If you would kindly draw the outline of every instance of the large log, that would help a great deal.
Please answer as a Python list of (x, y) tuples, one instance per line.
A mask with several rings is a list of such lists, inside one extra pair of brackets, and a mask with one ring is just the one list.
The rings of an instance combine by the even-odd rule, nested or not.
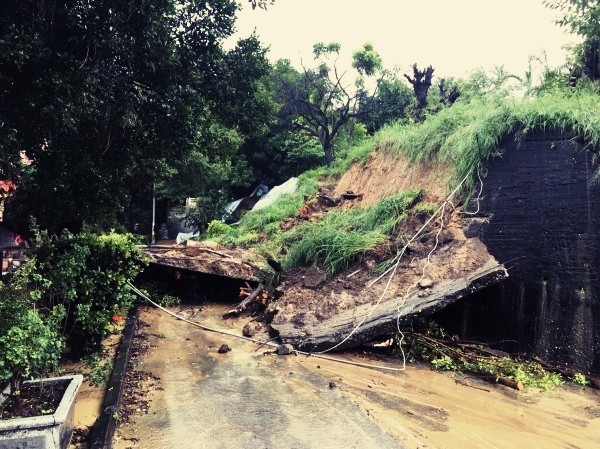
[[(283, 343), (289, 343), (304, 351), (320, 351), (335, 347), (339, 349), (353, 347), (395, 332), (398, 324), (406, 324), (418, 318), (428, 316), (463, 297), (508, 277), (508, 271), (492, 257), (488, 262), (465, 277), (442, 281), (427, 291), (417, 291), (406, 298), (398, 298), (383, 302), (375, 309), (371, 303), (343, 311), (320, 323), (318, 327), (311, 329), (310, 335), (301, 327), (296, 327), (293, 322), (271, 323), (271, 328), (278, 334)], [(358, 323), (364, 322), (357, 328)]]

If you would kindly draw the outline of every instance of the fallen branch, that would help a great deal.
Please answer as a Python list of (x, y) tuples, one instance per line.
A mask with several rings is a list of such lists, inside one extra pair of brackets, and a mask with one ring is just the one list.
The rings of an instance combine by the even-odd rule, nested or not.
[(207, 252), (222, 256), (223, 257), (230, 258), (234, 258), (234, 256), (224, 253), (206, 248), (202, 248), (201, 250)]
[[(555, 365), (538, 357), (534, 357), (533, 360), (540, 364), (543, 368), (549, 371), (559, 373), (567, 378), (572, 379), (577, 375), (585, 375), (582, 373), (572, 368)], [(588, 381), (595, 389), (600, 389), (600, 379), (587, 376), (585, 376), (586, 381)]]
[(242, 288), (240, 292), (241, 295), (247, 295), (235, 308), (228, 311), (223, 314), (222, 317), (225, 318), (237, 317), (244, 311), (245, 311), (249, 304), (257, 298), (262, 292), (262, 287), (259, 286), (255, 289), (249, 292), (246, 288)]
[(571, 368), (565, 367), (561, 367), (553, 364), (538, 357), (533, 357), (533, 360), (538, 363), (547, 370), (550, 371), (559, 373), (569, 378), (573, 377), (580, 372), (576, 370)]
[(516, 381), (506, 378), (501, 377), (497, 377), (496, 380), (497, 383), (507, 386), (520, 391), (525, 387), (521, 381)]

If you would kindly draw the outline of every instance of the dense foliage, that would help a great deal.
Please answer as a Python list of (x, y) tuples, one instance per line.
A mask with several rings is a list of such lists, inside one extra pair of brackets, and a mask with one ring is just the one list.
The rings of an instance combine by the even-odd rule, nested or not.
[(64, 315), (64, 310), (63, 306), (54, 308), (50, 313), (46, 313), (35, 306), (31, 300), (26, 297), (23, 291), (0, 284), (0, 355), (0, 381), (10, 380), (11, 388), (11, 393), (18, 396), (23, 380), (31, 376), (36, 377), (42, 376), (56, 369), (63, 348), (64, 342), (59, 332), (59, 323)]
[[(279, 76), (274, 79), (276, 101), (281, 104), (279, 115), (280, 120), (288, 124), (289, 129), (295, 130), (318, 140), (323, 148), (325, 165), (330, 166), (334, 160), (334, 141), (342, 128), (351, 119), (366, 113), (359, 108), (361, 100), (368, 95), (362, 79), (349, 80), (347, 74), (336, 66), (341, 47), (337, 42), (326, 44), (320, 42), (313, 45), (313, 52), (317, 67), (311, 68), (304, 67), (302, 72), (296, 71), (283, 61), (278, 64)], [(382, 60), (370, 44), (366, 44), (361, 50), (355, 52), (353, 56), (353, 65), (361, 75), (373, 76), (382, 68)], [(363, 101), (363, 105), (372, 103)]]
[(423, 123), (417, 126), (397, 124), (383, 129), (375, 138), (375, 145), (383, 151), (400, 156), (405, 156), (415, 162), (428, 164), (434, 161), (453, 167), (455, 174), (452, 184), (457, 185), (463, 178), (467, 177), (463, 191), (470, 191), (477, 179), (477, 172), (483, 169), (481, 162), (485, 162), (497, 149), (501, 139), (510, 133), (516, 132), (518, 136), (531, 130), (552, 130), (572, 133), (593, 146), (600, 145), (600, 104), (596, 91), (587, 89), (562, 89), (543, 93), (535, 97), (519, 100), (512, 98), (492, 98), (488, 97), (467, 102), (458, 102), (451, 107), (441, 110), (438, 114), (431, 116)]
[(72, 354), (78, 356), (96, 351), (100, 343), (108, 334), (114, 321), (112, 317), (124, 315), (135, 297), (129, 290), (127, 282), (133, 280), (145, 265), (137, 247), (132, 240), (131, 236), (113, 233), (102, 235), (87, 233), (72, 234), (65, 230), (61, 235), (53, 237), (41, 232), (32, 253), (33, 257), (17, 274), (13, 282), (29, 293), (39, 307), (50, 310), (60, 306), (67, 311), (62, 330)]
[[(113, 222), (122, 217), (136, 199), (150, 193), (152, 184), (177, 170), (176, 162), (199, 150), (215, 163), (231, 161), (241, 140), (240, 134), (261, 121), (261, 113), (269, 102), (254, 94), (253, 83), (269, 67), (258, 42), (250, 36), (229, 52), (222, 50), (221, 41), (232, 34), (237, 4), (234, 0), (185, 1), (163, 0), (46, 2), (9, 0), (3, 4), (0, 25), (0, 174), (17, 182), (19, 187), (8, 211), (11, 219), (25, 222), (32, 213), (42, 227), (59, 230), (66, 225), (74, 229), (83, 222)], [(23, 152), (30, 161), (30, 165), (20, 164)]]
[(543, 3), (549, 8), (560, 12), (561, 16), (557, 19), (556, 23), (561, 26), (567, 27), (572, 33), (582, 38), (582, 43), (575, 49), (576, 59), (576, 64), (573, 75), (577, 77), (584, 76), (592, 80), (596, 80), (600, 79), (600, 2), (597, 0), (545, 0)]

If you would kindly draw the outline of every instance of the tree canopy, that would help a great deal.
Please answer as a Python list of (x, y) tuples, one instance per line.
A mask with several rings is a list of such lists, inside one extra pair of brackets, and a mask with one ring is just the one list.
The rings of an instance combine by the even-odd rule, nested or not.
[[(127, 2), (113, 0), (49, 2), (34, 0), (6, 0), (0, 20), (0, 177), (15, 181), (19, 186), (10, 208), (13, 219), (25, 219), (34, 208), (39, 225), (52, 228), (86, 220), (98, 221), (111, 217), (128, 206), (135, 191), (146, 190), (168, 170), (172, 163), (195, 151), (217, 160), (230, 159), (242, 139), (240, 134), (254, 127), (269, 104), (254, 92), (254, 82), (269, 69), (264, 53), (255, 37), (240, 41), (235, 49), (225, 53), (220, 43), (232, 33), (238, 4), (233, 0), (134, 0)], [(32, 162), (27, 166), (20, 163), (23, 154)], [(260, 1), (252, 4), (264, 7), (268, 2)]]
[(546, 0), (543, 2), (548, 8), (561, 12), (561, 17), (555, 21), (559, 25), (569, 28), (572, 33), (583, 38), (583, 41), (579, 49), (578, 61), (581, 66), (582, 74), (592, 80), (596, 80), (600, 78), (600, 2), (597, 0)]
[[(294, 129), (318, 139), (322, 146), (326, 165), (331, 165), (334, 159), (333, 142), (341, 127), (351, 119), (365, 112), (359, 110), (360, 101), (366, 94), (366, 90), (361, 80), (354, 80), (354, 86), (346, 80), (346, 71), (341, 72), (337, 65), (341, 45), (335, 42), (327, 44), (320, 42), (313, 45), (314, 59), (317, 65), (313, 68), (303, 67), (303, 73), (295, 72), (288, 63), (288, 71), (276, 80), (276, 100), (282, 104), (280, 111), (280, 119), (289, 122)], [(366, 44), (363, 49), (354, 53), (353, 64), (360, 74), (374, 75), (381, 66), (381, 59), (370, 44)]]

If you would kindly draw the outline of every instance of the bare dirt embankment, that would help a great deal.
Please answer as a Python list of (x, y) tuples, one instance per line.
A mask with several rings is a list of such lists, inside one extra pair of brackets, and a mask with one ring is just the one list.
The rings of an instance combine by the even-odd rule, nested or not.
[(381, 199), (409, 189), (423, 189), (425, 194), (424, 201), (437, 202), (443, 201), (450, 192), (448, 185), (451, 174), (450, 168), (439, 165), (425, 167), (413, 164), (405, 159), (397, 158), (377, 152), (373, 152), (366, 164), (353, 164), (350, 168), (340, 179), (335, 188), (335, 194), (340, 195), (348, 190), (364, 194), (359, 204), (364, 207), (372, 206)]

